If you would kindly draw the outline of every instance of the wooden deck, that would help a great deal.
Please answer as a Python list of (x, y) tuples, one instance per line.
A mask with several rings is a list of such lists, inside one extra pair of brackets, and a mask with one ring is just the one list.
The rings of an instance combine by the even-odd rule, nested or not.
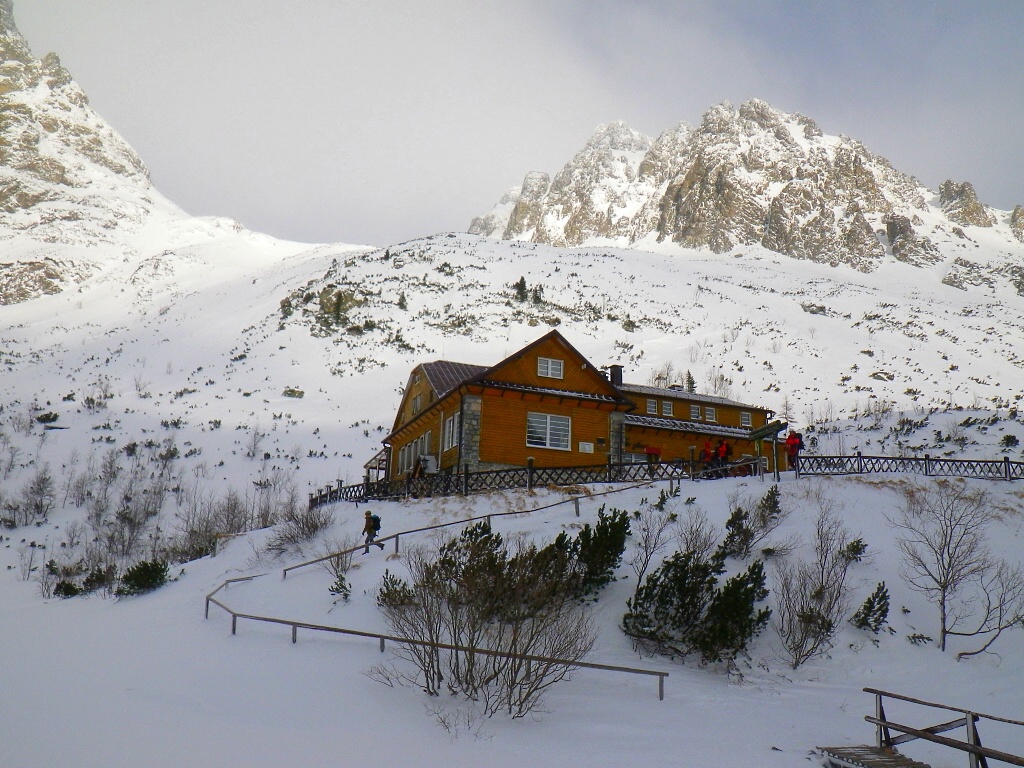
[(826, 759), (827, 765), (833, 768), (930, 768), (927, 764), (913, 760), (893, 750), (871, 746), (841, 746), (837, 747), (817, 747)]

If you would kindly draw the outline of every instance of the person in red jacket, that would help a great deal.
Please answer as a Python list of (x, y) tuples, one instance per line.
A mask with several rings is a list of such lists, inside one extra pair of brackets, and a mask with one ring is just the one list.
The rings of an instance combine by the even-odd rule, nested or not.
[(801, 436), (793, 430), (790, 430), (786, 439), (785, 444), (789, 465), (795, 472), (797, 468), (800, 450), (803, 448), (803, 441)]

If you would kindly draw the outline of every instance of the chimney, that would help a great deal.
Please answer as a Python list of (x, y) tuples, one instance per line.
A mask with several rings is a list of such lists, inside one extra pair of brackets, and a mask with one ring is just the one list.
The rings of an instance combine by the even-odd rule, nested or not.
[(622, 375), (623, 371), (623, 365), (613, 364), (609, 366), (610, 382), (613, 386), (620, 387), (623, 383)]

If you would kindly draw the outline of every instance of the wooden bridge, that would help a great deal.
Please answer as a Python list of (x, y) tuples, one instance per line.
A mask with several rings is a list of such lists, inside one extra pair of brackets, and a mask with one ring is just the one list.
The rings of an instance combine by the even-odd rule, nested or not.
[[(873, 694), (875, 698), (875, 715), (864, 716), (866, 721), (876, 726), (875, 745), (818, 747), (830, 768), (930, 768), (927, 764), (914, 760), (896, 750), (898, 746), (919, 739), (954, 749), (967, 754), (969, 768), (988, 768), (988, 761), (992, 760), (1024, 767), (1024, 756), (983, 746), (978, 731), (978, 721), (985, 720), (1023, 727), (1024, 722), (981, 713), (871, 688), (864, 688), (865, 692)], [(885, 698), (914, 705), (958, 713), (962, 717), (933, 726), (913, 727), (895, 722), (887, 718), (884, 705)], [(963, 740), (940, 735), (961, 728), (965, 729)]]

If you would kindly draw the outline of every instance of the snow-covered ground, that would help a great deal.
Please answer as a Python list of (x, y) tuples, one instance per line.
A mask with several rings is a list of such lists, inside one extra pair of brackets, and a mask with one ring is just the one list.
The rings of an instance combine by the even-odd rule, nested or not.
[[(759, 637), (738, 675), (636, 654), (618, 626), (635, 578), (624, 564), (595, 607), (601, 634), (592, 661), (669, 671), (664, 701), (658, 701), (655, 678), (582, 669), (553, 689), (538, 716), (522, 720), (480, 719), (459, 699), (431, 699), (416, 688), (388, 688), (365, 674), (390, 656), (374, 641), (303, 631), (292, 646), (288, 627), (240, 621), (237, 636), (230, 635), (230, 617), (215, 606), (204, 620), (204, 596), (227, 578), (264, 573), (259, 579), (230, 586), (219, 597), (237, 611), (372, 631), (387, 631), (371, 596), (385, 568), (401, 571), (392, 549), (358, 556), (350, 576), (354, 594), (347, 605), (329, 594), (330, 575), (312, 566), (281, 580), (281, 567), (300, 558), (271, 561), (259, 554), (266, 531), (234, 539), (218, 555), (175, 568), (177, 581), (152, 594), (118, 600), (99, 597), (41, 600), (35, 583), (17, 578), (17, 545), (20, 539), (48, 537), (75, 515), (70, 509), (52, 516), (52, 525), (10, 532), (0, 548), (4, 584), (0, 606), (2, 764), (11, 766), (76, 765), (126, 766), (331, 764), (402, 765), (668, 765), (673, 764), (805, 766), (815, 745), (871, 743), (873, 728), (862, 720), (874, 705), (865, 685), (1019, 719), (1024, 631), (1004, 636), (993, 654), (957, 662), (953, 653), (907, 641), (910, 634), (936, 635), (937, 610), (900, 581), (893, 536), (883, 516), (900, 502), (893, 480), (794, 480), (787, 476), (780, 486), (792, 515), (778, 535), (807, 534), (816, 512), (812, 499), (822, 492), (837, 503), (848, 528), (867, 542), (870, 561), (852, 566), (851, 601), (857, 606), (882, 579), (892, 592), (891, 628), (876, 636), (846, 625), (829, 654), (791, 671), (770, 628)], [(388, 533), (489, 512), (546, 505), (558, 499), (558, 491), (374, 504)], [(583, 500), (579, 521), (569, 504), (529, 515), (495, 518), (495, 530), (547, 539), (595, 518), (599, 502), (631, 511), (655, 489), (635, 489), (598, 500)], [(726, 498), (737, 491), (760, 496), (767, 487), (753, 479), (684, 484), (682, 497), (694, 497), (720, 528), (727, 514)], [(1019, 488), (994, 483), (986, 486), (1012, 509), (992, 533), (999, 550), (1019, 554), (1021, 529)], [(1024, 732), (998, 732), (985, 721), (984, 744), (1020, 754), (1024, 747)], [(936, 766), (962, 766), (964, 755), (910, 744), (905, 751)], [(342, 505), (332, 535), (356, 534), (361, 511)], [(934, 725), (944, 713), (917, 711), (911, 724)], [(889, 716), (898, 720), (904, 709), (890, 704)]]
[[(582, 670), (552, 691), (538, 717), (517, 721), (475, 718), (458, 700), (432, 701), (415, 688), (388, 688), (364, 674), (383, 659), (375, 642), (302, 632), (294, 647), (287, 628), (243, 622), (232, 638), (229, 617), (215, 608), (204, 621), (204, 596), (228, 577), (268, 573), (221, 593), (235, 609), (374, 631), (385, 628), (370, 596), (385, 568), (402, 568), (376, 551), (358, 560), (351, 603), (334, 605), (327, 574), (312, 568), (281, 581), (281, 567), (316, 553), (324, 539), (356, 534), (363, 510), (340, 504), (333, 529), (279, 561), (264, 553), (267, 530), (231, 540), (220, 555), (174, 567), (175, 582), (155, 593), (126, 599), (42, 599), (37, 581), (21, 574), (32, 541), (56, 553), (69, 525), (88, 514), (65, 496), (69, 480), (137, 442), (148, 472), (168, 445), (179, 449), (171, 471), (178, 488), (213, 499), (259, 494), (254, 482), (275, 475), (305, 492), (336, 481), (356, 482), (389, 428), (410, 368), (427, 359), (493, 364), (555, 325), (595, 364), (624, 363), (627, 380), (642, 383), (664, 366), (691, 372), (703, 391), (719, 375), (734, 398), (766, 405), (802, 426), (818, 452), (913, 453), (1019, 459), (1024, 426), (1017, 413), (1024, 310), (1017, 296), (951, 289), (938, 274), (893, 263), (871, 275), (795, 262), (756, 249), (728, 256), (585, 249), (569, 251), (445, 234), (384, 249), (283, 244), (212, 221), (187, 225), (176, 245), (160, 247), (167, 225), (138, 247), (139, 259), (107, 261), (77, 289), (0, 309), (0, 493), (15, 500), (42, 465), (49, 467), (57, 487), (57, 507), (43, 525), (0, 531), (0, 765), (402, 765), (644, 764), (805, 765), (815, 745), (870, 742), (868, 685), (1020, 720), (1022, 632), (1005, 635), (992, 654), (964, 661), (906, 639), (918, 633), (936, 637), (936, 610), (903, 583), (886, 515), (900, 503), (894, 480), (782, 481), (794, 513), (780, 535), (802, 534), (806, 558), (817, 485), (840, 506), (848, 528), (868, 543), (872, 561), (854, 567), (850, 611), (883, 579), (892, 593), (891, 633), (874, 638), (846, 625), (829, 655), (790, 671), (771, 628), (756, 641), (738, 676), (658, 658), (640, 658), (618, 627), (633, 580), (627, 564), (596, 606), (601, 638), (592, 660), (670, 671), (663, 702), (653, 678)], [(492, 511), (544, 505), (556, 492), (375, 504), (388, 533)], [(721, 528), (732, 492), (764, 493), (757, 481), (725, 480), (683, 487)], [(994, 546), (1017, 562), (1021, 556), (1018, 486), (992, 484), (1006, 513), (993, 531)], [(500, 521), (499, 530), (547, 539), (579, 522), (568, 507)], [(185, 492), (171, 492), (157, 521), (165, 533), (179, 526)], [(981, 737), (995, 748), (1024, 751), (1021, 737), (988, 730)], [(938, 766), (962, 764), (961, 756), (912, 747), (907, 751)], [(516, 303), (510, 286), (522, 275), (542, 300)], [(607, 503), (631, 511), (652, 489), (625, 492)], [(342, 321), (324, 305), (338, 290), (349, 297)], [(598, 502), (583, 502), (583, 520), (594, 521)], [(35, 419), (46, 412), (58, 415), (48, 430)]]

